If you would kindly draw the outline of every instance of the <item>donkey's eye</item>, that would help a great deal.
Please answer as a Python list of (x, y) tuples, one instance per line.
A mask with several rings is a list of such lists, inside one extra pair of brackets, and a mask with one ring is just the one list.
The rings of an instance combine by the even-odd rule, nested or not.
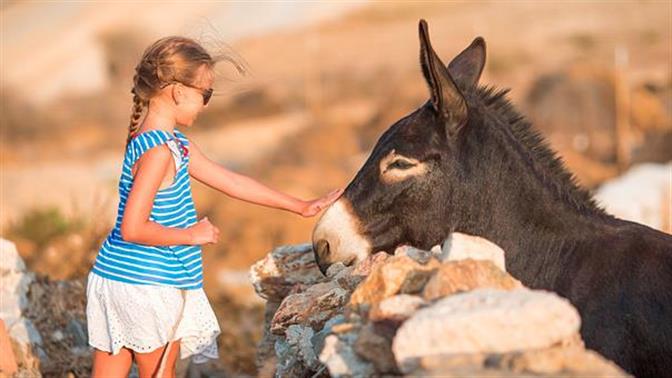
[(379, 166), (382, 181), (388, 184), (390, 184), (403, 181), (411, 177), (424, 175), (427, 172), (427, 168), (426, 164), (417, 160), (397, 154), (392, 150), (380, 161)]
[(409, 169), (415, 166), (416, 164), (404, 159), (396, 159), (388, 165), (388, 169), (400, 169), (402, 170)]

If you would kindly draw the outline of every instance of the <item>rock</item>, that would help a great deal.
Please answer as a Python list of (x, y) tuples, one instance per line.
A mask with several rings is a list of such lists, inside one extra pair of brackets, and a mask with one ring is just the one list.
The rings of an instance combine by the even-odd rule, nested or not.
[(579, 376), (604, 377), (628, 377), (628, 375), (612, 362), (604, 358), (594, 351), (573, 347), (558, 347), (544, 349), (510, 353), (498, 356), (490, 356), (486, 362), (491, 366), (495, 366), (518, 373), (528, 373), (528, 374), (556, 376), (561, 373)]
[(391, 338), (388, 338), (375, 332), (373, 325), (370, 323), (361, 328), (355, 343), (353, 347), (355, 352), (366, 360), (371, 362), (375, 366), (376, 372), (387, 374), (398, 374), (399, 370), (396, 365), (395, 359), (391, 349)]
[[(42, 360), (46, 360), (47, 356), (41, 347), (41, 337), (32, 323), (27, 320), (21, 320), (14, 325), (10, 339), (11, 348), (14, 354), (18, 367), (17, 376), (40, 376), (40, 368), (42, 365)], [(35, 344), (23, 341), (32, 338), (35, 342)]]
[(326, 277), (331, 278), (333, 279), (336, 275), (344, 269), (346, 269), (346, 266), (341, 262), (337, 262), (331, 265), (330, 265), (326, 272)]
[(626, 173), (605, 183), (595, 192), (595, 200), (604, 207), (606, 211), (620, 218), (640, 223), (665, 232), (672, 232), (672, 204), (670, 200), (672, 193), (672, 184), (670, 177), (672, 170), (672, 163), (662, 164), (647, 163), (631, 167)]
[(570, 347), (574, 348), (585, 349), (585, 345), (583, 341), (579, 332), (577, 332), (569, 337), (562, 340), (553, 346), (560, 347), (565, 347), (569, 348)]
[(547, 347), (569, 338), (579, 330), (580, 320), (578, 313), (568, 301), (550, 292), (517, 289), (512, 291), (505, 291), (489, 289), (478, 289), (473, 291), (442, 298), (432, 305), (419, 310), (400, 327), (394, 339), (392, 348), (398, 365), (404, 372), (414, 371), (418, 357), (440, 354), (490, 353), (503, 353), (512, 351)]
[(429, 262), (429, 260), (433, 257), (433, 253), (429, 251), (422, 250), (411, 246), (404, 245), (396, 248), (394, 254), (396, 256), (405, 255), (409, 257), (417, 262), (421, 264), (425, 264)]
[(419, 263), (405, 255), (389, 257), (385, 263), (377, 265), (366, 279), (356, 288), (351, 297), (350, 304), (354, 309), (361, 305), (370, 306), (375, 305), (384, 299), (397, 294), (409, 294), (418, 293), (423, 287), (432, 274), (436, 271), (441, 264), (436, 259), (432, 259), (425, 265)]
[(0, 238), (0, 272), (6, 273), (9, 272), (19, 273), (20, 272), (25, 272), (26, 268), (24, 263), (17, 250), (15, 244), (8, 240)]
[(289, 294), (293, 286), (297, 284), (310, 284), (325, 280), (324, 276), (320, 271), (315, 261), (311, 244), (306, 243), (298, 245), (282, 246), (275, 249), (264, 258), (253, 265), (250, 269), (250, 279), (257, 294), (264, 299), (279, 301)]
[(377, 306), (373, 307), (369, 315), (369, 319), (373, 321), (378, 321), (389, 320), (400, 323), (412, 316), (419, 308), (427, 304), (427, 302), (422, 298), (418, 296), (406, 294), (398, 294), (381, 301)]
[(85, 279), (62, 281), (55, 281), (26, 271), (25, 266), (12, 243), (0, 238), (0, 316), (7, 326), (7, 331), (18, 368), (15, 377), (40, 377), (41, 371), (50, 376), (66, 376), (71, 373), (77, 376), (85, 376), (91, 372), (91, 350), (88, 344), (85, 307), (86, 302)]
[(51, 338), (55, 341), (59, 342), (63, 340), (65, 337), (65, 336), (61, 330), (57, 330), (52, 333)]
[(343, 323), (335, 325), (332, 329), (332, 333), (335, 334), (340, 334), (347, 333), (355, 331), (358, 331), (361, 327), (361, 325), (357, 323), (349, 322), (345, 322), (347, 323)]
[(342, 377), (371, 377), (375, 372), (374, 366), (361, 358), (354, 351), (352, 346), (356, 340), (357, 335), (353, 333), (340, 335), (329, 335), (325, 340), (325, 345), (319, 356), (320, 361), (324, 363), (327, 367), (330, 375), (335, 378)]
[(332, 264), (325, 275), (315, 281), (299, 277), (303, 268), (288, 269), (292, 279), (274, 278), (280, 285), (261, 285), (261, 291), (274, 298), (286, 295), (280, 303), (268, 301), (266, 314), (268, 329), (264, 336), (266, 346), (272, 341), (273, 356), (263, 359), (265, 376), (344, 377), (364, 377), (409, 374), (413, 376), (473, 376), (516, 377), (521, 375), (550, 376), (620, 375), (620, 370), (594, 353), (585, 350), (579, 335), (580, 320), (577, 311), (565, 300), (552, 293), (526, 289), (504, 270), (503, 250), (486, 240), (454, 233), (445, 244), (448, 253), (441, 262), (443, 250), (435, 246), (430, 252), (407, 246), (397, 248), (394, 256), (382, 252), (369, 256), (357, 265), (348, 267), (342, 264)]
[(10, 338), (15, 342), (20, 344), (30, 346), (31, 344), (38, 345), (42, 345), (42, 338), (40, 334), (36, 328), (30, 320), (22, 318), (12, 326), (10, 333)]
[(360, 275), (356, 275), (352, 274), (356, 267), (351, 266), (340, 270), (335, 275), (332, 280), (336, 282), (343, 288), (351, 292), (366, 278)]
[(26, 319), (22, 319), (22, 312), (26, 309), (28, 304), (27, 295), (30, 286), (34, 281), (34, 275), (28, 272), (18, 273), (4, 273), (0, 272), (0, 316), (6, 323), (6, 325), (12, 336), (14, 325), (20, 323)]
[(315, 330), (320, 330), (326, 321), (341, 311), (348, 298), (348, 292), (342, 288), (335, 282), (325, 282), (313, 285), (303, 292), (289, 295), (281, 302), (280, 306), (274, 315), (271, 324), (271, 333), (278, 335), (283, 335), (288, 326), (295, 324), (310, 326)]
[(42, 338), (30, 319), (23, 316), (24, 311), (28, 308), (28, 293), (31, 285), (35, 279), (34, 274), (26, 271), (24, 262), (19, 255), (13, 242), (0, 238), (0, 317), (4, 322), (18, 369), (16, 375), (39, 375), (40, 357), (46, 357), (40, 346), (42, 345)]
[(521, 283), (499, 268), (489, 260), (481, 260), (465, 259), (467, 260), (449, 261), (441, 265), (438, 270), (430, 279), (422, 291), (422, 297), (427, 300), (431, 300), (461, 292), (473, 290), (479, 288), (487, 288), (507, 290), (511, 290), (522, 287)]
[(506, 271), (505, 266), (505, 252), (497, 245), (484, 238), (455, 232), (450, 235), (444, 242), (442, 248), (441, 253), (438, 257), (440, 261), (456, 261), (465, 259), (484, 260), (488, 260), (494, 263), (501, 270)]
[(24, 263), (18, 253), (14, 244), (7, 240), (0, 238), (0, 318), (4, 320), (11, 337), (11, 329), (15, 323), (19, 321), (23, 311), (27, 306), (27, 295), (30, 285), (34, 280), (34, 276), (31, 272), (26, 272)]
[(287, 342), (291, 345), (296, 347), (298, 354), (307, 366), (312, 369), (318, 369), (319, 361), (312, 345), (312, 337), (314, 336), (314, 332), (312, 328), (298, 325), (292, 325), (288, 327), (286, 335)]
[(619, 367), (594, 352), (577, 347), (570, 347), (555, 346), (548, 348), (497, 354), (477, 353), (473, 354), (424, 356), (418, 359), (418, 368), (410, 374), (414, 376), (441, 376), (450, 377), (473, 376), (504, 377), (517, 377), (522, 375), (540, 377), (629, 377)]
[(351, 274), (355, 276), (361, 276), (365, 277), (370, 275), (374, 268), (385, 262), (386, 260), (392, 256), (385, 252), (378, 252), (369, 256), (362, 261), (357, 264)]
[(292, 349), (287, 341), (282, 338), (278, 338), (275, 343), (274, 347), (275, 353), (277, 357), (276, 361), (275, 376), (301, 376), (306, 374), (305, 368), (298, 359), (297, 351)]
[[(37, 276), (35, 280), (31, 285), (28, 294), (29, 305), (23, 315), (26, 319), (30, 319), (35, 328), (35, 333), (45, 336), (40, 344), (33, 343), (40, 357), (40, 370), (47, 372), (56, 376), (65, 376), (69, 371), (78, 376), (89, 374), (91, 370), (91, 350), (88, 345), (88, 338), (86, 332), (86, 315), (85, 308), (86, 302), (85, 279), (65, 281), (54, 281), (42, 276)], [(49, 336), (62, 331), (64, 337), (59, 340)]]
[(321, 330), (315, 333), (311, 340), (315, 353), (319, 354), (324, 347), (325, 340), (328, 335), (331, 334), (333, 328), (337, 326), (346, 322), (345, 316), (342, 314), (338, 314), (327, 321), (324, 326)]
[(315, 371), (319, 368), (320, 363), (315, 353), (311, 340), (314, 334), (312, 328), (299, 325), (290, 325), (286, 331), (286, 338), (278, 340), (275, 345), (275, 349), (278, 359), (276, 376), (303, 376), (310, 375), (310, 372)]
[(84, 325), (75, 319), (71, 319), (68, 323), (66, 327), (66, 331), (73, 337), (75, 347), (81, 347), (86, 348), (88, 345), (88, 335), (85, 323)]
[(442, 377), (487, 377), (491, 378), (514, 377), (510, 372), (497, 368), (491, 368), (485, 365), (488, 354), (484, 353), (466, 353), (468, 354), (448, 355), (441, 354), (418, 357), (412, 371), (407, 372), (406, 376), (421, 377), (435, 376)]

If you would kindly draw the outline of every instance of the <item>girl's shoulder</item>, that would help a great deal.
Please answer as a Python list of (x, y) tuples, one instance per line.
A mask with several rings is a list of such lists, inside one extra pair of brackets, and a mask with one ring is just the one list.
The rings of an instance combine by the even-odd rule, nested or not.
[(163, 144), (171, 140), (188, 141), (187, 137), (177, 129), (174, 129), (173, 133), (165, 130), (155, 129), (150, 129), (134, 136), (128, 144), (127, 147), (127, 151), (136, 152), (140, 151), (143, 152), (158, 145)]
[(163, 144), (167, 144), (168, 141), (180, 138), (176, 135), (164, 130), (152, 129), (153, 130), (148, 130), (134, 136), (128, 144), (126, 148), (126, 161), (132, 165), (136, 161), (147, 151), (155, 147)]
[(142, 155), (151, 149), (161, 145), (165, 145), (168, 151), (172, 154), (169, 141), (178, 139), (177, 135), (165, 130), (151, 129), (135, 135), (127, 145), (122, 166), (121, 183), (130, 184), (133, 180), (132, 168)]

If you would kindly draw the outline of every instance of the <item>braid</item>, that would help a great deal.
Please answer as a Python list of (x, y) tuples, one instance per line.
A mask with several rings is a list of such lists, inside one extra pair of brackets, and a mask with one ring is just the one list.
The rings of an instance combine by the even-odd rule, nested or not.
[(128, 135), (126, 143), (128, 146), (128, 144), (137, 131), (139, 127), (139, 121), (146, 103), (135, 92), (135, 88), (131, 91), (133, 94), (133, 104), (132, 113), (130, 119)]

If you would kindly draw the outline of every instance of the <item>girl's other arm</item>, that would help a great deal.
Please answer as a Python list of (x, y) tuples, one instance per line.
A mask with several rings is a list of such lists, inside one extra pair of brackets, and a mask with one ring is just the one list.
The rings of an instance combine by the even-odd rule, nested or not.
[(310, 201), (304, 201), (268, 187), (249, 177), (232, 171), (212, 161), (201, 152), (197, 145), (190, 141), (190, 147), (191, 158), (189, 170), (190, 175), (199, 181), (234, 198), (261, 205), (290, 211), (305, 216), (312, 216), (335, 201), (343, 193), (341, 189), (334, 190), (324, 197)]
[(148, 150), (138, 159), (136, 172), (133, 184), (128, 197), (120, 229), (122, 237), (125, 241), (149, 245), (172, 245), (216, 243), (219, 232), (205, 217), (192, 227), (186, 228), (165, 227), (149, 219), (155, 196), (173, 158), (167, 146), (159, 146)]

